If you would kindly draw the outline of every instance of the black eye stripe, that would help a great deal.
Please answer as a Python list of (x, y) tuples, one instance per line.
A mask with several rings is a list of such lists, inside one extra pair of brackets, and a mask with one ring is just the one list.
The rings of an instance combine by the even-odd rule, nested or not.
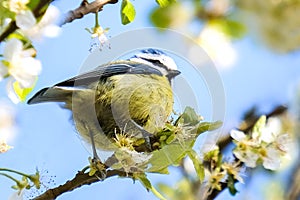
[(146, 58), (142, 58), (142, 59), (152, 63), (158, 66), (163, 68), (168, 71), (169, 71), (169, 70), (166, 65), (165, 65), (159, 60)]

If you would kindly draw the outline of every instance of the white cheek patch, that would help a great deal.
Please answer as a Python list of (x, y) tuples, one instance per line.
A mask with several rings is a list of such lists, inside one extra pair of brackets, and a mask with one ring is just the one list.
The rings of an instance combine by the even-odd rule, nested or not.
[(136, 54), (136, 59), (132, 59), (132, 58), (129, 60), (141, 60), (139, 61), (140, 63), (142, 59), (138, 59), (140, 58), (144, 58), (148, 60), (158, 60), (169, 70), (177, 70), (178, 68), (174, 60), (170, 57), (166, 55), (160, 54), (161, 55), (154, 54), (142, 53), (138, 53), (140, 54)]
[(161, 55), (159, 59), (161, 62), (162, 63), (170, 70), (176, 70), (178, 69), (176, 64), (174, 60), (172, 58), (165, 55)]

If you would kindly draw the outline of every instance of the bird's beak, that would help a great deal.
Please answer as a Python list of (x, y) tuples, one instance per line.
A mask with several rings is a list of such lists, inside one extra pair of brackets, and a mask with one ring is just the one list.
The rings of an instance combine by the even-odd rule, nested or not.
[(177, 70), (170, 70), (167, 75), (168, 79), (170, 80), (180, 74), (181, 72)]

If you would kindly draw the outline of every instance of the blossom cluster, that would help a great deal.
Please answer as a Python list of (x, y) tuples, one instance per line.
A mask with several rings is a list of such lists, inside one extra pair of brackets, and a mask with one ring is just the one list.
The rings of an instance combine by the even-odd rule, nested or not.
[(18, 28), (15, 33), (6, 38), (5, 44), (4, 44), (2, 57), (0, 60), (0, 81), (8, 77), (7, 91), (10, 98), (15, 104), (25, 99), (27, 95), (33, 88), (38, 76), (41, 71), (41, 62), (35, 58), (36, 56), (36, 51), (30, 41), (38, 41), (44, 36), (50, 36), (48, 37), (56, 36), (59, 32), (59, 27), (54, 24), (59, 14), (58, 9), (50, 5), (41, 19), (37, 21), (32, 11), (28, 6), (30, 0), (4, 0), (6, 1), (1, 1), (2, 7), (7, 9), (7, 14), (1, 22), (0, 33), (3, 33), (9, 25), (10, 21), (15, 21)]
[(252, 130), (249, 134), (245, 134), (244, 132), (236, 130), (231, 130), (231, 137), (233, 138), (236, 145), (235, 149), (233, 151), (234, 155), (248, 167), (255, 168), (257, 164), (262, 163), (263, 167), (267, 169), (274, 170), (278, 169), (280, 166), (282, 156), (286, 155), (289, 149), (289, 146), (291, 142), (289, 135), (285, 133), (281, 133), (281, 125), (280, 120), (276, 118), (272, 118), (266, 119), (266, 116), (262, 116), (256, 123)]
[(242, 1), (236, 1), (236, 6), (241, 10), (240, 12), (244, 14), (245, 17), (243, 19), (249, 28), (252, 32), (260, 37), (259, 39), (273, 49), (279, 52), (286, 52), (293, 51), (298, 49), (300, 44), (299, 29), (300, 24), (299, 15), (300, 1), (282, 0), (267, 0), (263, 1), (257, 0), (246, 0)]

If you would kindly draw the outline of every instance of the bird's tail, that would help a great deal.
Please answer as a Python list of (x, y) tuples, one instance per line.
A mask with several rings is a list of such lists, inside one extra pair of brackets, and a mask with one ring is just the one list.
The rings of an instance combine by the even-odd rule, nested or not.
[(63, 87), (54, 86), (54, 87), (45, 88), (36, 93), (31, 99), (29, 99), (27, 103), (29, 104), (33, 104), (47, 102), (68, 102), (72, 97), (73, 91), (74, 90)]

